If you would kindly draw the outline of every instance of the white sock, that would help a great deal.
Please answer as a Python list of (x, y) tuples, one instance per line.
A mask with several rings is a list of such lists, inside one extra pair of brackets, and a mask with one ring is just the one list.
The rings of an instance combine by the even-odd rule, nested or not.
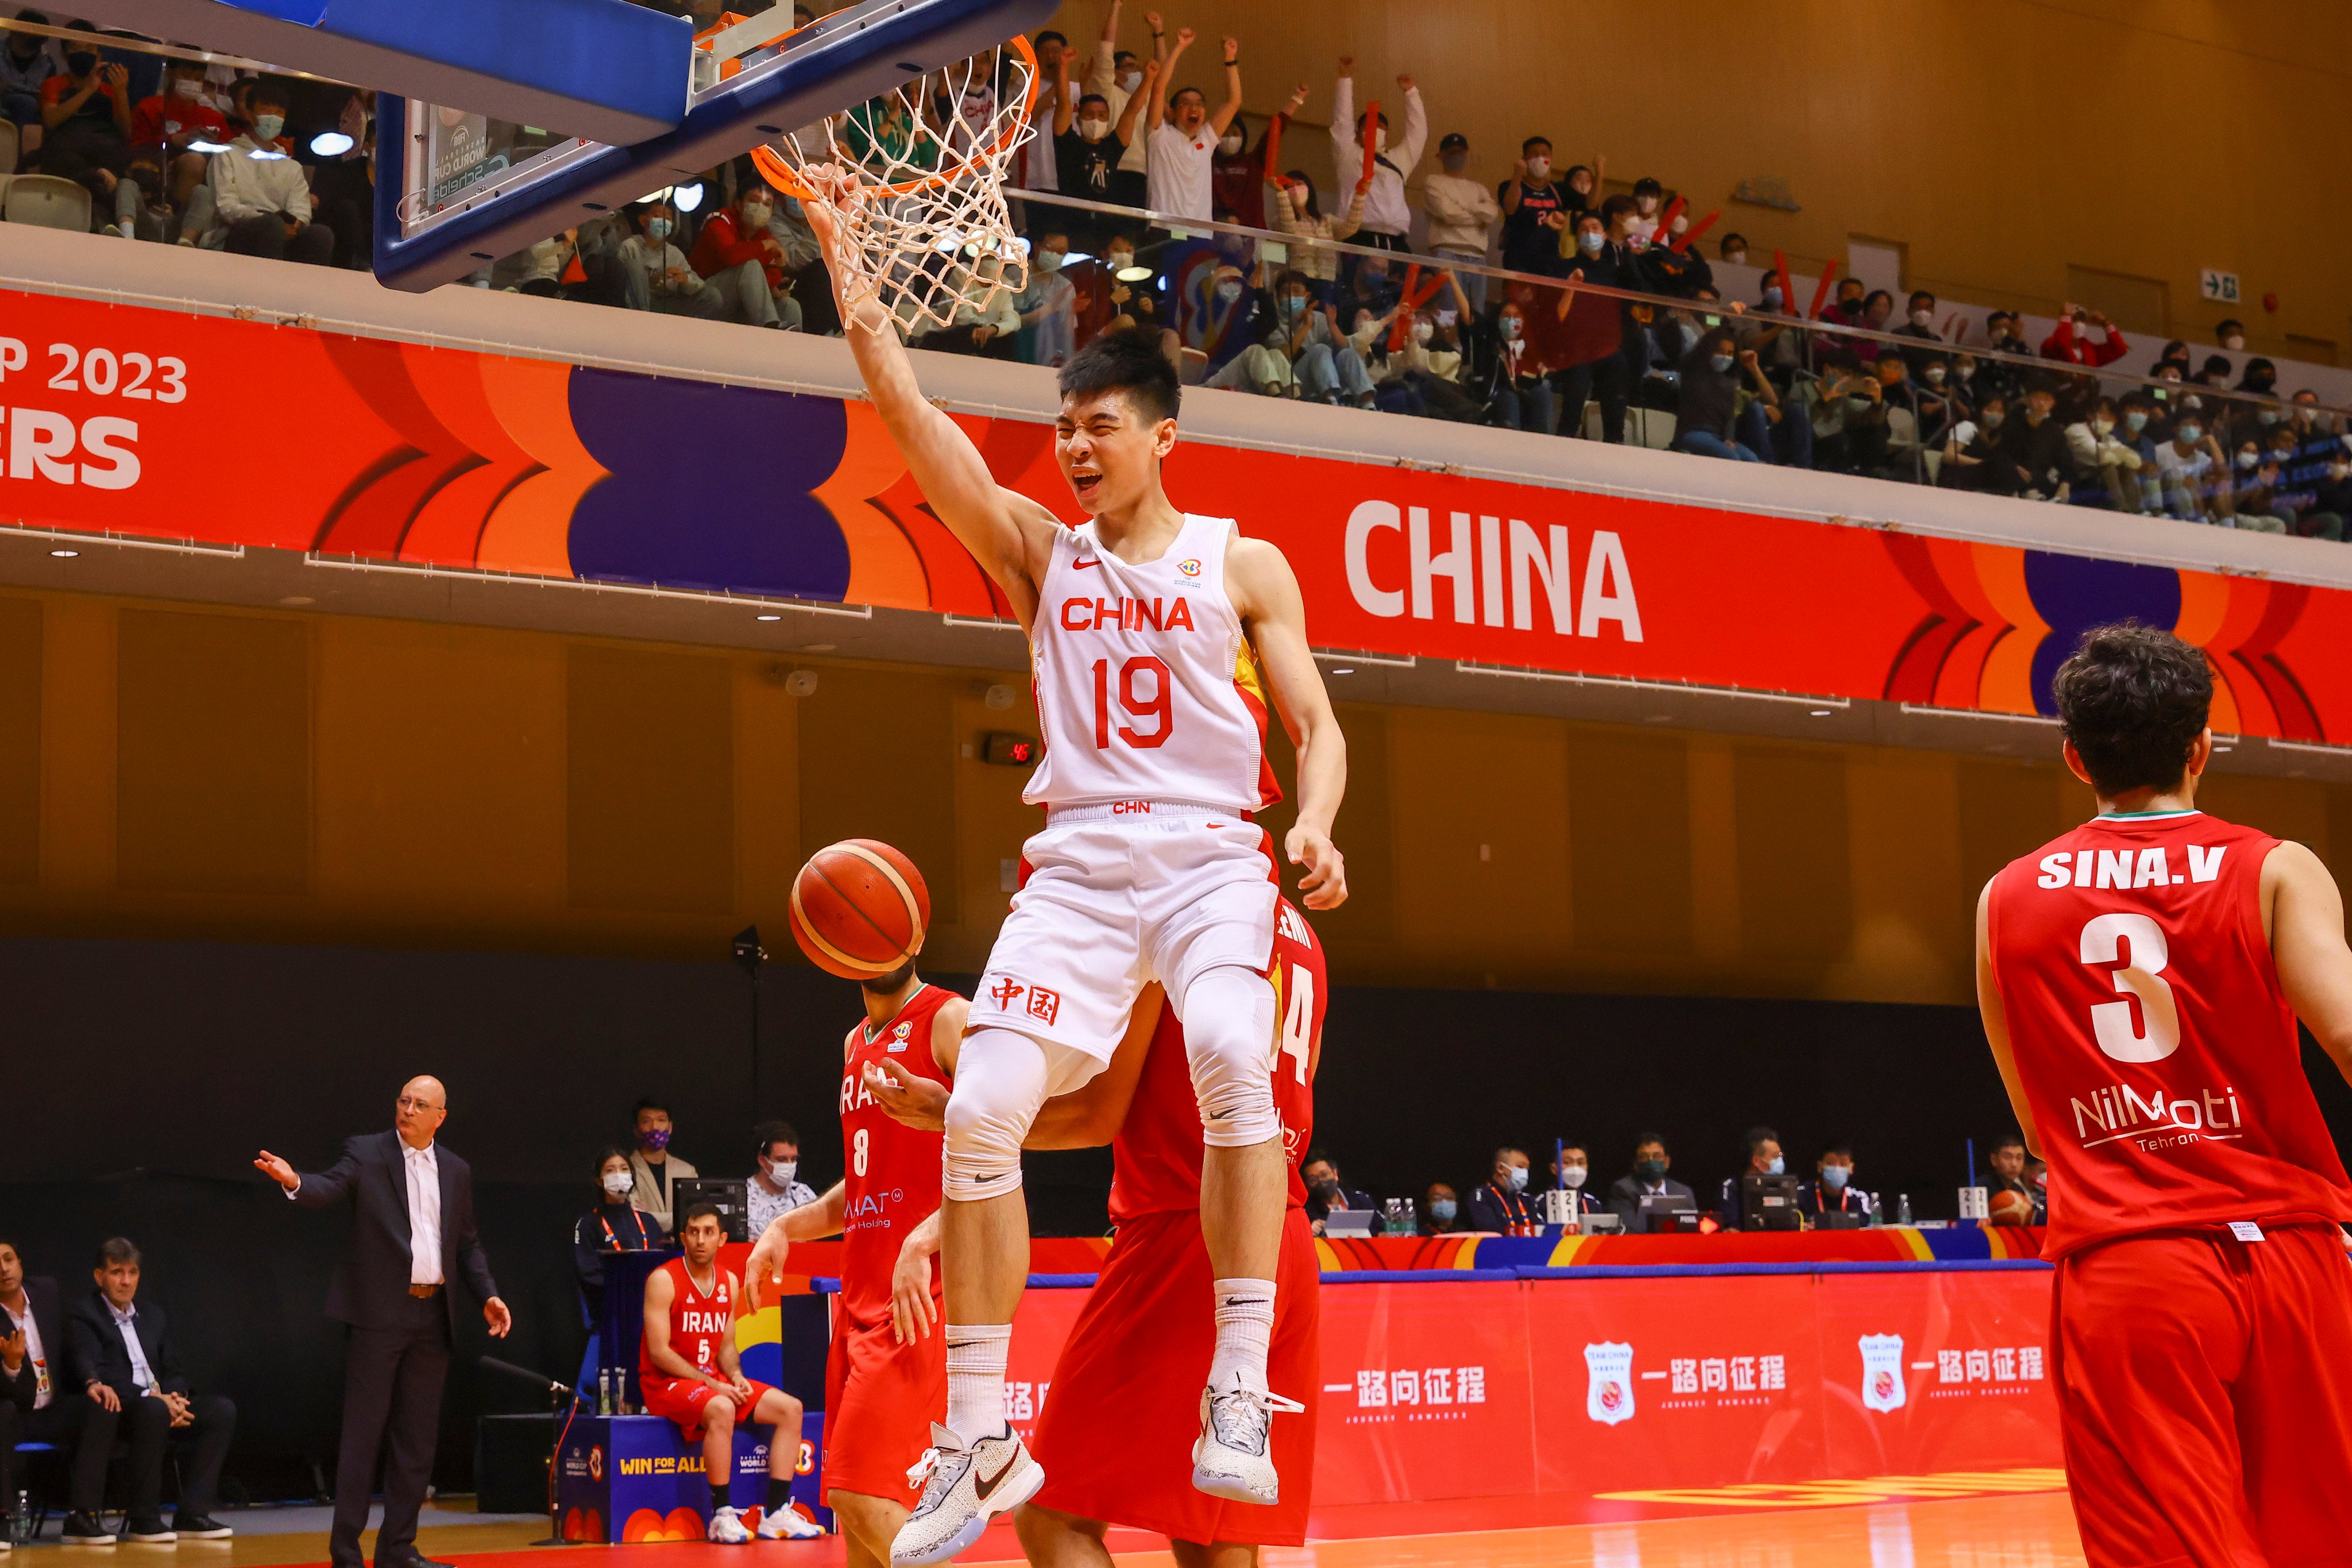
[(1226, 1279), (1214, 1281), (1216, 1341), (1210, 1377), (1211, 1386), (1220, 1386), (1236, 1374), (1246, 1386), (1262, 1391), (1267, 1387), (1266, 1367), (1275, 1314), (1276, 1286), (1273, 1279)]
[(1006, 1428), (1003, 1384), (1012, 1328), (1008, 1325), (946, 1326), (945, 1334), (949, 1393), (945, 1424), (967, 1447)]

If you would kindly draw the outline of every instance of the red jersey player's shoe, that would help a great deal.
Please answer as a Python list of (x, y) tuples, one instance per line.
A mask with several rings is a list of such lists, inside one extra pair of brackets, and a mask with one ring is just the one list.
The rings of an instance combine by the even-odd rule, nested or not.
[(722, 1506), (714, 1510), (707, 1532), (707, 1540), (711, 1542), (728, 1544), (745, 1544), (752, 1540), (751, 1532), (742, 1522), (738, 1510), (730, 1506)]
[(1252, 1389), (1236, 1377), (1225, 1389), (1204, 1388), (1201, 1400), (1201, 1435), (1194, 1447), (1192, 1485), (1202, 1492), (1230, 1501), (1271, 1506), (1279, 1502), (1279, 1479), (1269, 1452), (1271, 1418), (1275, 1413), (1303, 1413), (1305, 1405), (1265, 1390)]
[(763, 1541), (819, 1539), (826, 1533), (823, 1527), (803, 1515), (794, 1508), (787, 1506), (764, 1514), (756, 1532), (757, 1538)]
[(894, 1540), (891, 1559), (894, 1568), (908, 1568), (947, 1562), (977, 1542), (993, 1514), (1008, 1511), (1034, 1495), (1045, 1477), (1019, 1437), (1008, 1429), (964, 1448), (949, 1428), (934, 1423), (931, 1429), (934, 1445), (908, 1477), (927, 1476), (923, 1496)]

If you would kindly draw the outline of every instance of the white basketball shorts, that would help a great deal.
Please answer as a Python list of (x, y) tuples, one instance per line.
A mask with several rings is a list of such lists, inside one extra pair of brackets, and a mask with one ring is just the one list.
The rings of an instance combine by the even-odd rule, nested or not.
[(1158, 801), (1057, 809), (1023, 848), (1028, 874), (1000, 931), (971, 1007), (968, 1027), (1003, 1026), (1067, 1047), (1106, 1063), (1117, 1049), (1141, 987), (1156, 980), (1181, 1016), (1189, 984), (1212, 968), (1231, 963), (1262, 972), (1270, 964), (1278, 881), (1269, 834), (1239, 814)]

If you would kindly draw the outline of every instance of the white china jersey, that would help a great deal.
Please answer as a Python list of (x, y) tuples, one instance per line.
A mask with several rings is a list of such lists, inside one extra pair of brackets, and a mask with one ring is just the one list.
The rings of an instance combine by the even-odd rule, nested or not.
[(1267, 707), (1261, 672), (1224, 586), (1225, 557), (1235, 531), (1233, 521), (1186, 514), (1178, 536), (1158, 561), (1130, 565), (1099, 546), (1093, 522), (1056, 537), (1032, 631), (1033, 667), (1045, 755), (1024, 791), (1024, 800), (1053, 808), (1136, 800), (1186, 802), (1244, 814), (1282, 798), (1265, 753)]

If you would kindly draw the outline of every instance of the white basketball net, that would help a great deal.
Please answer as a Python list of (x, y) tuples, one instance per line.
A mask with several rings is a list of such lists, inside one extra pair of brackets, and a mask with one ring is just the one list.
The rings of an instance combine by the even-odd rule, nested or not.
[(846, 184), (847, 195), (833, 198), (836, 236), (826, 258), (845, 301), (877, 298), (912, 338), (988, 312), (1001, 291), (1026, 289), (1026, 247), (1015, 239), (1003, 193), (1004, 175), (1029, 138), (1038, 79), (1036, 58), (1026, 38), (1018, 37), (758, 149), (754, 157), (770, 184), (807, 202)]

